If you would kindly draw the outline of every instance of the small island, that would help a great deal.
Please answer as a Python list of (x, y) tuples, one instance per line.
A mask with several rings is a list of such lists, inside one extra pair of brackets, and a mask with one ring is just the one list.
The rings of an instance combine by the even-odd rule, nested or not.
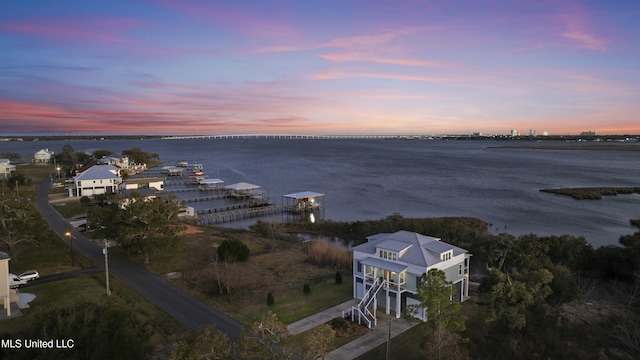
[(597, 200), (602, 199), (602, 196), (614, 196), (620, 194), (631, 194), (636, 193), (640, 194), (640, 187), (582, 187), (580, 188), (569, 188), (547, 189), (542, 189), (539, 191), (550, 193), (569, 196), (579, 200), (585, 199), (592, 200)]

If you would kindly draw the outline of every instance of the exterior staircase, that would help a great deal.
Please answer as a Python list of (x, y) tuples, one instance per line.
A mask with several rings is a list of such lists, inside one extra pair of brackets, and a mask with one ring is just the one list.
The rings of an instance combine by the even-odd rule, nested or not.
[(357, 317), (359, 323), (361, 324), (365, 323), (370, 330), (377, 325), (376, 311), (377, 305), (376, 297), (379, 291), (387, 284), (387, 280), (376, 278), (369, 289), (364, 295), (362, 299), (357, 305), (352, 307), (351, 316), (351, 320), (355, 322)]

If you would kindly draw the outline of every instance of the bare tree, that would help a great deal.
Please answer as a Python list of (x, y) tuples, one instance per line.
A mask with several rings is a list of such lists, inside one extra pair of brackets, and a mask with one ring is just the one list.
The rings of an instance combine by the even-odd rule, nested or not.
[(22, 201), (6, 196), (0, 199), (0, 243), (6, 246), (13, 262), (19, 262), (18, 255), (18, 245), (22, 243), (37, 243), (36, 236), (39, 228), (33, 226), (33, 219), (36, 215), (35, 210), (28, 201)]

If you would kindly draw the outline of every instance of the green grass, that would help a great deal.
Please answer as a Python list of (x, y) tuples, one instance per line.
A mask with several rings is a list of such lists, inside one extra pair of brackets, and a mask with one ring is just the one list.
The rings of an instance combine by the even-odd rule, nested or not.
[(21, 244), (18, 248), (18, 254), (17, 259), (10, 260), (10, 272), (17, 273), (31, 269), (35, 269), (39, 271), (42, 276), (71, 270), (83, 267), (87, 267), (91, 266), (89, 261), (76, 253), (74, 255), (76, 266), (71, 267), (71, 253), (69, 245), (65, 244), (55, 233), (51, 232), (48, 236), (49, 240), (36, 245)]
[[(420, 360), (425, 358), (424, 351), (421, 346), (422, 338), (422, 331), (419, 326), (415, 326), (410, 329), (392, 338), (390, 348), (390, 355), (389, 359), (398, 360)], [(385, 343), (375, 348), (356, 358), (358, 360), (383, 360), (387, 359), (386, 355), (387, 351), (387, 344)]]
[(16, 167), (16, 171), (25, 175), (26, 178), (31, 180), (32, 183), (36, 183), (46, 179), (50, 179), (51, 177), (56, 175), (56, 170), (52, 164), (18, 164)]
[(57, 204), (53, 204), (54, 208), (64, 217), (68, 219), (73, 217), (82, 216), (86, 215), (86, 211), (87, 211), (85, 206), (81, 204), (79, 199), (69, 199), (63, 203)]
[(352, 290), (352, 276), (344, 275), (342, 284), (338, 285), (332, 277), (320, 282), (314, 284), (310, 284), (312, 292), (308, 295), (303, 294), (303, 284), (300, 284), (299, 288), (289, 289), (286, 292), (274, 293), (275, 302), (273, 306), (267, 305), (266, 300), (267, 293), (264, 294), (264, 299), (260, 299), (263, 305), (254, 306), (250, 311), (240, 311), (234, 315), (242, 322), (246, 324), (259, 320), (261, 315), (271, 310), (278, 315), (278, 319), (284, 323), (289, 324), (313, 315), (328, 308), (342, 303), (351, 299), (353, 295)]

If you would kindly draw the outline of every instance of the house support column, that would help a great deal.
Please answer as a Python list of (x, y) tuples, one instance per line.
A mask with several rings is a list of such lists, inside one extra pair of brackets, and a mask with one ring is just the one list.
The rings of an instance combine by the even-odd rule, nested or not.
[(386, 307), (385, 312), (388, 316), (390, 313), (390, 296), (388, 288), (385, 289), (386, 297)]

